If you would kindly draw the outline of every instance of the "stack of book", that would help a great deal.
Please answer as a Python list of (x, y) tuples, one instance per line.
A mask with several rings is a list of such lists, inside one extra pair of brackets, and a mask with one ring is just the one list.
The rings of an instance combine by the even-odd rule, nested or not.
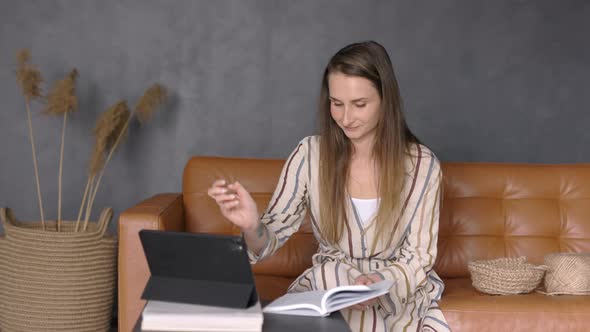
[(158, 301), (150, 300), (146, 305), (142, 314), (141, 331), (207, 331), (258, 332), (262, 331), (263, 317), (260, 302), (247, 308), (243, 309), (191, 304)]

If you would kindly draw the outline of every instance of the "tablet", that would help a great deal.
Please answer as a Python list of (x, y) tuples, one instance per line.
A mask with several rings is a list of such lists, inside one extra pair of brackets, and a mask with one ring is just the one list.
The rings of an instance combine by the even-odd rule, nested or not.
[(245, 308), (255, 304), (258, 300), (251, 268), (248, 258), (246, 243), (242, 236), (236, 236), (213, 234), (160, 231), (152, 230), (141, 230), (139, 234), (151, 275), (142, 295), (141, 299), (217, 306), (235, 308)]

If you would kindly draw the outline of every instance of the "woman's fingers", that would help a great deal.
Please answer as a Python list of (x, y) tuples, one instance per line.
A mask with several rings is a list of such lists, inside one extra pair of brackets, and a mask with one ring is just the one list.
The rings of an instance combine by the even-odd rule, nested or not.
[(240, 210), (239, 202), (235, 202), (223, 203), (219, 205), (220, 209), (222, 213), (227, 218), (231, 218), (231, 214), (232, 216), (239, 208)]
[[(236, 194), (235, 190), (231, 189), (229, 189), (227, 185), (225, 180), (216, 180), (208, 190), (207, 193), (210, 197), (215, 199), (219, 196), (222, 195), (234, 195)], [(226, 200), (228, 196), (223, 196), (221, 200)]]
[(208, 190), (208, 195), (215, 200), (224, 213), (228, 213), (239, 205), (239, 198), (236, 194), (234, 190), (228, 188), (225, 180), (216, 180)]
[(219, 203), (223, 203), (233, 201), (237, 199), (238, 197), (234, 194), (219, 194), (214, 197), (214, 199)]
[(225, 180), (216, 180), (211, 186), (208, 190), (208, 192), (207, 192), (210, 197), (214, 198), (215, 195), (222, 194), (227, 192), (227, 189), (225, 184)]
[(238, 206), (239, 205), (239, 201), (235, 200), (233, 200), (231, 201), (221, 203), (221, 204), (225, 209), (230, 210)]
[[(222, 195), (235, 195), (239, 197), (242, 197), (249, 194), (244, 187), (237, 181), (233, 183), (226, 185), (226, 180), (216, 180), (208, 190), (207, 194), (213, 198), (219, 197), (217, 196)], [(224, 197), (224, 199), (228, 197)]]
[(366, 278), (362, 275), (357, 278), (356, 277), (355, 284), (356, 285), (364, 285), (365, 281), (366, 283)]
[[(354, 284), (357, 285), (369, 285), (375, 282), (374, 281), (370, 276), (364, 275), (359, 275), (355, 280)], [(367, 310), (372, 305), (376, 303), (376, 299), (371, 299), (373, 300), (368, 300), (357, 304), (351, 307), (352, 309), (359, 310)]]
[(366, 275), (373, 283), (381, 282), (380, 281), (384, 280), (382, 276), (382, 275), (374, 273), (370, 273)]
[(244, 198), (242, 197), (247, 197), (249, 194), (245, 188), (237, 181), (233, 183), (228, 185), (227, 188), (231, 191), (232, 191), (239, 197)]
[(213, 198), (218, 195), (225, 194), (228, 192), (226, 188), (224, 187), (213, 187), (208, 189), (208, 195), (212, 197)]
[(361, 275), (355, 279), (355, 285), (367, 285), (370, 281), (365, 275)]
[(219, 179), (213, 182), (212, 186), (224, 186), (226, 185), (226, 181), (223, 179)]

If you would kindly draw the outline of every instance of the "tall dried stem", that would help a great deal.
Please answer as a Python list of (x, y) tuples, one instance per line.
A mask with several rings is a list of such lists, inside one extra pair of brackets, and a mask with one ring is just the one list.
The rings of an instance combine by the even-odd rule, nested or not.
[(61, 230), (61, 217), (62, 195), (62, 185), (63, 163), (64, 150), (65, 140), (65, 130), (67, 122), (67, 113), (64, 113), (63, 118), (62, 132), (61, 139), (60, 156), (58, 176), (58, 206), (57, 229), (59, 233)]
[(89, 177), (85, 188), (82, 200), (81, 207), (80, 205), (78, 216), (76, 220), (75, 229), (74, 231), (77, 232), (79, 231), (79, 226), (84, 206), (87, 198), (91, 183), (93, 181), (93, 177)]
[(28, 98), (25, 105), (26, 107), (27, 119), (29, 131), (29, 135), (31, 144), (33, 161), (34, 165), (34, 170), (36, 181), (36, 185), (38, 201), (39, 206), (42, 225), (42, 229), (45, 230), (45, 226), (44, 211), (41, 193), (40, 182), (40, 176), (39, 178), (37, 159), (32, 125), (30, 108)]
[(61, 214), (63, 161), (65, 138), (65, 134), (68, 114), (77, 110), (78, 103), (75, 91), (75, 82), (79, 72), (74, 68), (66, 78), (57, 82), (50, 92), (47, 98), (48, 101), (45, 113), (55, 115), (63, 115), (63, 120), (60, 151), (58, 181), (58, 208), (57, 227), (58, 231), (61, 231)]
[(21, 88), (25, 99), (25, 104), (29, 133), (29, 138), (31, 145), (36, 183), (38, 202), (43, 230), (45, 230), (45, 225), (44, 212), (42, 200), (40, 181), (38, 170), (37, 160), (32, 123), (30, 107), (30, 102), (41, 97), (40, 83), (43, 82), (40, 71), (33, 65), (29, 63), (31, 57), (28, 50), (20, 50), (17, 54), (17, 66), (16, 75), (17, 81)]

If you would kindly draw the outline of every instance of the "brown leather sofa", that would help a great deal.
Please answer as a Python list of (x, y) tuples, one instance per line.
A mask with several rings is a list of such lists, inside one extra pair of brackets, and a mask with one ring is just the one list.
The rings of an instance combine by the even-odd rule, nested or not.
[[(590, 252), (590, 164), (563, 165), (492, 164), (474, 163), (443, 163), (444, 185), (444, 199), (441, 212), (437, 262), (435, 269), (445, 281), (446, 287), (440, 305), (453, 331), (590, 331), (590, 296), (545, 296), (538, 293), (512, 296), (492, 296), (480, 293), (472, 287), (467, 265), (470, 260), (525, 256), (533, 263), (542, 263), (544, 255), (553, 252)], [(222, 217), (214, 201), (206, 195), (207, 189), (215, 179), (238, 180), (251, 192), (261, 211), (265, 208), (275, 188), (284, 160), (195, 157), (188, 162), (184, 172), (182, 193), (158, 194), (125, 211), (120, 217), (119, 280), (119, 331), (130, 331), (139, 315), (144, 304), (140, 296), (149, 274), (138, 236), (141, 229), (238, 234), (238, 230)], [(317, 247), (307, 221), (276, 255), (265, 261), (253, 266), (258, 291), (262, 299), (272, 299), (284, 293), (291, 281), (310, 265), (310, 258)]]

